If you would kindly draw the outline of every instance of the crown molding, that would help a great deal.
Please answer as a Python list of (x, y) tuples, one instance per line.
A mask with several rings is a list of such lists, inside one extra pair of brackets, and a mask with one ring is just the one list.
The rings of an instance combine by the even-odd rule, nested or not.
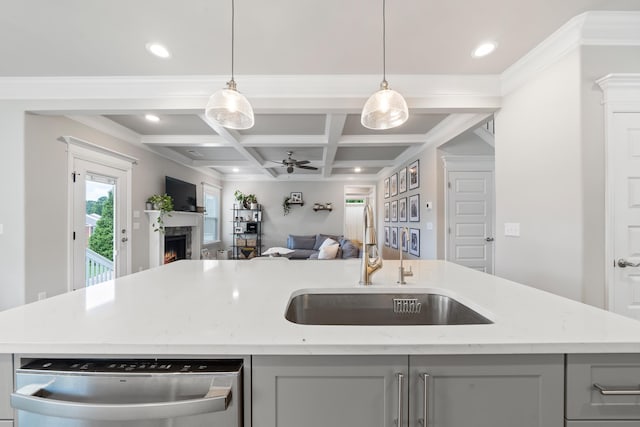
[(640, 12), (628, 11), (591, 11), (578, 15), (570, 20), (515, 63), (505, 70), (501, 76), (501, 95), (506, 95), (518, 88), (537, 74), (558, 61), (581, 46), (640, 46)]

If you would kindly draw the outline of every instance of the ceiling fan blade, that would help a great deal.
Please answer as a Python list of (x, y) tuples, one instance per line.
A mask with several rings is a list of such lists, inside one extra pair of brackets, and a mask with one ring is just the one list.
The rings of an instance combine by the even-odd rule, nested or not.
[(297, 168), (303, 169), (314, 170), (318, 170), (318, 168), (317, 167), (301, 165), (299, 164), (295, 166), (299, 167)]
[(308, 160), (302, 160), (300, 161), (295, 161), (296, 164), (301, 165), (310, 163), (310, 161)]

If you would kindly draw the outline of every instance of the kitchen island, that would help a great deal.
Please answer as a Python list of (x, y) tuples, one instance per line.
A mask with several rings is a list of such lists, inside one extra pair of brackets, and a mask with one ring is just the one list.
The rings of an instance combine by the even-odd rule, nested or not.
[[(350, 260), (328, 263), (321, 261), (260, 260), (256, 261), (182, 261), (138, 273), (85, 289), (61, 295), (0, 313), (0, 353), (123, 354), (186, 354), (190, 355), (231, 354), (493, 354), (640, 352), (640, 322), (490, 275), (485, 274), (444, 261), (408, 261), (414, 272), (405, 285), (396, 285), (398, 261), (386, 261), (382, 269), (373, 275), (373, 286), (359, 286), (359, 261)], [(407, 291), (434, 290), (450, 295), (494, 322), (486, 325), (419, 326), (333, 326), (299, 325), (286, 321), (284, 314), (291, 295), (304, 289), (328, 289), (353, 292), (372, 292), (387, 289)]]
[[(611, 397), (595, 388), (594, 384), (638, 386), (640, 379), (640, 322), (444, 261), (408, 261), (414, 272), (405, 285), (397, 285), (398, 261), (389, 261), (372, 277), (373, 286), (359, 286), (359, 260), (331, 262), (270, 259), (253, 261), (181, 261), (0, 313), (0, 353), (13, 356), (14, 363), (44, 355), (49, 357), (208, 358), (243, 358), (245, 365), (245, 426), (393, 425), (397, 423), (414, 426), (426, 417), (429, 425), (558, 426), (598, 426), (640, 426), (640, 406), (637, 397), (621, 395)], [(493, 323), (468, 325), (340, 326), (295, 324), (285, 319), (285, 311), (291, 297), (306, 291), (341, 293), (371, 293), (390, 291), (404, 293), (436, 292), (456, 299)]]

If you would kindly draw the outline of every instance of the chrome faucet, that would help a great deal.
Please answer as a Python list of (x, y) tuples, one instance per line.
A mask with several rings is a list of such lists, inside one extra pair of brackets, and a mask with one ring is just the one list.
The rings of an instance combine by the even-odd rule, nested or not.
[(371, 285), (371, 275), (376, 271), (382, 267), (382, 258), (378, 255), (376, 232), (374, 223), (373, 210), (367, 201), (364, 207), (364, 226), (363, 239), (360, 284), (363, 285)]
[(403, 235), (404, 234), (407, 240), (407, 245), (408, 243), (409, 235), (409, 231), (407, 227), (402, 227), (400, 233), (400, 243), (399, 247), (400, 259), (399, 274), (399, 278), (397, 282), (399, 284), (406, 284), (405, 277), (414, 276), (410, 265), (408, 271), (405, 270), (403, 266), (403, 242), (404, 244)]

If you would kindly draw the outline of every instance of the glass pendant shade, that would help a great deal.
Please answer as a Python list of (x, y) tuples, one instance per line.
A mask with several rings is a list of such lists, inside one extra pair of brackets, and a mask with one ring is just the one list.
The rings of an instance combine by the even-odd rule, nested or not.
[(251, 128), (254, 124), (254, 116), (252, 107), (246, 97), (237, 91), (234, 80), (228, 82), (228, 87), (217, 91), (210, 97), (205, 110), (205, 115), (212, 120), (227, 128), (240, 130)]
[(380, 90), (373, 94), (367, 101), (363, 108), (361, 116), (361, 122), (364, 127), (376, 130), (381, 130), (393, 128), (402, 125), (408, 118), (408, 106), (401, 94), (388, 88), (387, 82), (383, 80)]

